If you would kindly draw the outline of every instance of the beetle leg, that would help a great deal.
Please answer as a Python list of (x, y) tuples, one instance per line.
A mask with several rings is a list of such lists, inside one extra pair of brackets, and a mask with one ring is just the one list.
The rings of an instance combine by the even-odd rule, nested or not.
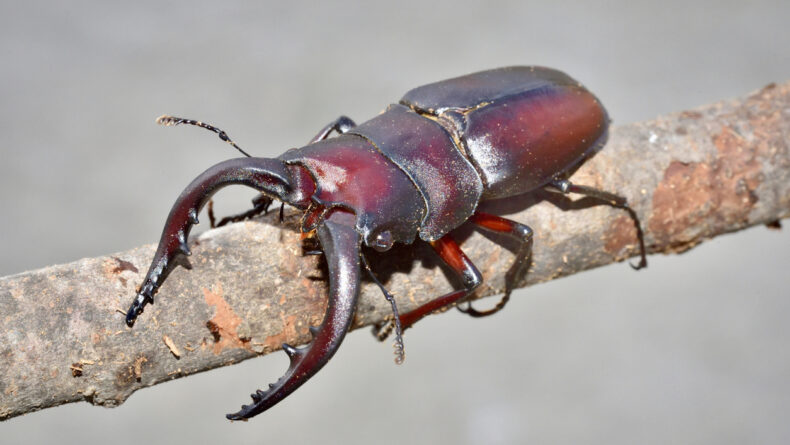
[[(266, 212), (271, 203), (271, 199), (266, 202), (267, 197), (264, 195), (260, 195), (253, 199), (253, 208), (245, 212), (225, 217), (215, 224), (213, 212), (211, 207), (209, 216), (211, 224), (211, 228), (220, 227), (228, 223), (242, 221)], [(356, 126), (355, 122), (346, 116), (341, 116), (336, 119), (325, 126), (316, 136), (311, 139), (310, 143), (314, 143), (326, 139), (333, 130), (341, 134), (343, 134)], [(229, 141), (235, 148), (237, 146), (226, 136), (225, 132), (203, 123), (194, 121), (177, 118), (171, 118), (179, 121), (175, 123), (165, 125), (174, 125), (180, 123), (186, 123), (201, 126), (210, 130), (217, 132), (223, 140)], [(280, 209), (280, 222), (283, 222), (283, 205)], [(169, 116), (162, 116), (169, 118)]]
[[(372, 280), (377, 284), (384, 295), (386, 300), (390, 303), (392, 309), (393, 315), (395, 334), (394, 348), (396, 364), (402, 364), (405, 359), (404, 345), (402, 337), (402, 327), (396, 302), (394, 297), (377, 278), (373, 272), (367, 260), (364, 255), (360, 255), (364, 266)], [(378, 325), (374, 326), (374, 334), (380, 341), (384, 341), (391, 331), (391, 324), (387, 323), (388, 328), (384, 330), (384, 325)]]
[(325, 255), (329, 271), (329, 299), (324, 319), (318, 328), (310, 327), (314, 339), (307, 347), (298, 349), (286, 344), (281, 345), (290, 358), (290, 366), (284, 375), (266, 391), (259, 390), (252, 394), (253, 404), (243, 406), (239, 412), (226, 415), (229, 420), (243, 420), (259, 414), (274, 405), (294, 391), (325, 365), (338, 349), (352, 322), (360, 287), (360, 237), (355, 228), (355, 218), (353, 214), (343, 211), (335, 211), (319, 225), (317, 231), (319, 240)]
[(191, 227), (198, 223), (198, 213), (215, 192), (224, 187), (233, 184), (243, 184), (272, 195), (282, 197), (290, 193), (292, 186), (291, 174), (285, 165), (280, 160), (263, 158), (238, 158), (222, 162), (208, 169), (194, 180), (182, 193), (173, 205), (165, 225), (155, 256), (143, 282), (138, 291), (135, 299), (127, 312), (126, 323), (131, 327), (146, 305), (154, 302), (153, 298), (159, 287), (176, 265), (180, 264), (187, 268), (191, 267), (185, 258), (191, 254), (187, 242)]
[(647, 266), (646, 251), (643, 232), (639, 218), (635, 211), (628, 205), (626, 198), (601, 190), (586, 186), (574, 184), (567, 180), (563, 179), (556, 179), (548, 185), (547, 190), (564, 194), (575, 193), (602, 201), (614, 207), (622, 209), (626, 211), (634, 223), (637, 233), (640, 251), (640, 262), (636, 265), (629, 263), (634, 270), (638, 270)]
[[(223, 218), (217, 225), (213, 211), (213, 202), (209, 200), (208, 207), (208, 213), (211, 228), (221, 227), (229, 222), (236, 222), (241, 221), (266, 212), (272, 200), (264, 195), (260, 195), (253, 199), (254, 208), (245, 212)], [(214, 126), (197, 120), (181, 118), (168, 115), (161, 115), (156, 121), (158, 124), (166, 126), (174, 126), (182, 124), (194, 125), (216, 133), (220, 139), (228, 143), (247, 157), (253, 157), (239, 147), (227, 134), (226, 132)], [(268, 199), (268, 203), (264, 200)]]
[[(209, 216), (211, 228), (220, 227), (229, 223), (242, 221), (267, 212), (272, 201), (264, 195), (259, 195), (253, 199), (253, 208), (247, 211), (234, 215), (224, 217), (217, 223), (215, 220), (212, 206), (209, 207)], [(336, 119), (325, 126), (315, 137), (311, 139), (310, 143), (314, 143), (326, 139), (333, 130), (341, 134), (343, 134), (356, 126), (355, 122), (346, 116), (341, 116)], [(175, 125), (183, 123), (200, 126), (206, 128), (219, 134), (221, 138), (229, 143), (241, 151), (226, 134), (225, 132), (207, 124), (201, 122), (168, 116), (161, 116), (157, 122), (167, 125)], [(280, 209), (280, 222), (283, 221), (283, 204)], [(242, 151), (245, 155), (249, 155)], [(159, 122), (163, 120), (166, 122)]]
[(460, 311), (474, 317), (481, 317), (491, 315), (503, 309), (509, 300), (513, 290), (526, 271), (532, 251), (533, 241), (533, 232), (531, 228), (523, 224), (499, 216), (478, 212), (471, 217), (469, 221), (485, 229), (510, 236), (520, 243), (513, 264), (505, 275), (505, 292), (502, 298), (493, 308), (483, 311), (474, 310), (470, 302), (466, 308), (458, 307)]
[(407, 313), (400, 315), (400, 321), (403, 329), (406, 329), (422, 318), (436, 311), (448, 308), (453, 304), (470, 295), (482, 282), (482, 276), (476, 267), (460, 248), (454, 239), (449, 234), (430, 243), (439, 256), (457, 273), (463, 278), (464, 289), (451, 292), (428, 302)]
[(263, 194), (259, 194), (252, 200), (253, 208), (241, 213), (224, 217), (218, 222), (215, 219), (213, 211), (213, 201), (209, 201), (208, 206), (208, 215), (210, 222), (210, 227), (213, 228), (221, 227), (229, 223), (243, 221), (249, 219), (262, 213), (266, 214), (273, 201), (271, 198)]
[(336, 119), (325, 126), (315, 137), (311, 139), (310, 143), (314, 143), (326, 139), (333, 130), (338, 132), (339, 134), (343, 134), (356, 126), (355, 122), (346, 116), (341, 116)]

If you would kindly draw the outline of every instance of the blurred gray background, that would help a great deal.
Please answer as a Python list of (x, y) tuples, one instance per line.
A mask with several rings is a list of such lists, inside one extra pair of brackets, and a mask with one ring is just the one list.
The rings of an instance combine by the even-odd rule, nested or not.
[[(415, 86), (468, 72), (513, 64), (539, 64), (560, 68), (583, 82), (603, 100), (616, 123), (626, 123), (745, 94), (773, 81), (790, 80), (790, 1), (638, 2), (623, 0), (593, 5), (587, 2), (392, 2), (393, 7), (345, 2), (3, 2), (0, 17), (0, 276), (156, 242), (173, 199), (202, 169), (236, 154), (213, 135), (195, 128), (158, 128), (153, 120), (163, 112), (204, 120), (224, 128), (246, 150), (266, 157), (304, 143), (322, 126), (342, 113), (362, 122)], [(248, 423), (228, 423), (222, 415), (247, 402), (249, 392), (281, 375), (287, 364), (282, 353), (137, 392), (120, 408), (106, 409), (82, 403), (55, 408), (0, 423), (0, 443), (557, 443), (788, 443), (790, 437), (789, 279), (790, 233), (760, 227), (714, 240), (680, 256), (652, 257), (649, 269), (636, 273), (622, 263), (520, 291), (505, 312), (480, 321), (453, 312), (426, 320), (406, 334), (406, 365), (393, 366), (391, 349), (364, 332), (350, 334), (334, 360), (306, 386), (272, 410)], [(219, 214), (245, 209), (253, 193), (237, 189), (219, 195)]]

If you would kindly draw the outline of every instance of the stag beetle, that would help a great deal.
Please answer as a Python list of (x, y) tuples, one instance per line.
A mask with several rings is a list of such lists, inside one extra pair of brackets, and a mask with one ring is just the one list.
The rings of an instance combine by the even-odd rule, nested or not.
[(462, 280), (464, 288), (439, 297), (407, 313), (398, 314), (391, 295), (384, 291), (394, 308), (394, 323), (382, 330), (384, 337), (394, 325), (400, 346), (402, 331), (430, 313), (465, 301), (482, 281), (481, 274), (448, 233), (468, 220), (484, 229), (514, 238), (521, 245), (508, 272), (504, 297), (492, 310), (478, 311), (469, 305), (457, 307), (473, 316), (489, 315), (501, 309), (528, 267), (534, 232), (524, 224), (475, 210), (481, 201), (509, 197), (541, 189), (586, 195), (628, 211), (634, 220), (641, 250), (639, 268), (646, 265), (642, 232), (635, 213), (621, 196), (568, 182), (567, 176), (604, 145), (610, 119), (598, 99), (570, 76), (550, 68), (516, 66), (483, 71), (415, 88), (374, 118), (358, 125), (344, 115), (326, 126), (305, 147), (292, 149), (275, 159), (248, 157), (222, 130), (201, 122), (165, 116), (158, 122), (168, 125), (185, 123), (208, 128), (247, 156), (218, 163), (197, 177), (178, 197), (167, 219), (155, 257), (126, 316), (130, 328), (171, 271), (190, 254), (186, 241), (192, 226), (198, 223), (197, 214), (219, 188), (238, 183), (261, 191), (251, 211), (222, 221), (232, 221), (266, 211), (275, 198), (304, 212), (301, 231), (316, 234), (329, 270), (329, 299), (322, 325), (310, 328), (314, 339), (305, 349), (282, 344), (291, 362), (284, 376), (266, 390), (252, 393), (253, 403), (226, 417), (232, 420), (247, 419), (272, 407), (312, 377), (336, 352), (350, 326), (359, 294), (362, 266), (370, 270), (362, 250), (362, 245), (384, 252), (397, 243), (427, 242)]

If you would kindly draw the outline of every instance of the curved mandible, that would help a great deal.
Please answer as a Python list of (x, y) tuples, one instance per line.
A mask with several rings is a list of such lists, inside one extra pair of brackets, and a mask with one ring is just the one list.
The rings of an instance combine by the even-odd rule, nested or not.
[(146, 305), (153, 302), (155, 293), (171, 271), (179, 264), (187, 268), (191, 268), (186, 258), (191, 254), (187, 244), (189, 233), (193, 225), (198, 224), (198, 213), (215, 192), (227, 185), (240, 184), (252, 187), (270, 196), (281, 198), (286, 197), (292, 190), (293, 180), (287, 166), (278, 159), (254, 158), (238, 158), (225, 161), (210, 168), (197, 177), (182, 193), (173, 205), (162, 233), (160, 241), (152, 263), (140, 288), (127, 313), (126, 324), (131, 327)]
[(355, 229), (355, 215), (337, 209), (317, 229), (318, 237), (327, 262), (329, 273), (329, 299), (324, 319), (320, 327), (310, 327), (313, 338), (312, 342), (305, 348), (298, 349), (285, 343), (281, 346), (290, 358), (290, 366), (283, 376), (266, 391), (259, 390), (251, 395), (254, 403), (250, 405), (243, 405), (240, 411), (226, 416), (229, 420), (244, 420), (261, 413), (274, 405), (286, 397), (308, 380), (328, 362), (337, 350), (350, 327), (356, 307), (360, 286), (360, 236)]

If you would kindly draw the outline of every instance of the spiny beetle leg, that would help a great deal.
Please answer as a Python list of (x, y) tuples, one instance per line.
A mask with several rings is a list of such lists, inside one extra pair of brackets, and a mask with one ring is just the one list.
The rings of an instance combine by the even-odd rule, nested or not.
[[(403, 329), (401, 323), (398, 308), (394, 297), (384, 286), (378, 279), (373, 272), (368, 261), (364, 255), (360, 255), (362, 262), (370, 277), (378, 286), (391, 306), (393, 315), (395, 334), (394, 350), (395, 354), (395, 364), (402, 364), (405, 359), (404, 345), (402, 337), (402, 333)], [(379, 341), (384, 341), (391, 331), (392, 327), (382, 330), (384, 325), (376, 325), (373, 332)], [(393, 323), (387, 323), (387, 326), (391, 326)]]
[(209, 202), (208, 210), (211, 228), (221, 227), (227, 224), (246, 220), (254, 217), (262, 213), (266, 214), (273, 201), (272, 199), (263, 194), (259, 194), (252, 200), (253, 208), (237, 214), (224, 217), (218, 222), (215, 221), (213, 210), (213, 201)]
[(342, 211), (335, 211), (318, 227), (317, 234), (326, 258), (329, 274), (329, 299), (323, 323), (317, 328), (310, 328), (314, 340), (306, 347), (298, 349), (286, 344), (282, 346), (290, 359), (290, 366), (284, 375), (266, 391), (259, 390), (252, 394), (253, 404), (242, 406), (241, 410), (226, 417), (231, 420), (244, 420), (263, 412), (286, 397), (308, 380), (325, 365), (338, 349), (351, 324), (359, 295), (360, 281), (360, 237), (355, 228), (355, 215)]
[(478, 212), (471, 217), (469, 221), (487, 230), (509, 236), (520, 243), (513, 263), (505, 276), (505, 293), (499, 302), (491, 309), (483, 311), (475, 310), (470, 303), (464, 308), (458, 306), (459, 310), (473, 317), (481, 317), (491, 315), (503, 309), (509, 300), (511, 294), (518, 282), (524, 275), (530, 263), (529, 259), (532, 253), (533, 239), (533, 232), (531, 228), (523, 224), (495, 215)]
[(551, 182), (547, 188), (550, 191), (558, 192), (564, 194), (574, 193), (597, 199), (614, 207), (622, 209), (628, 213), (634, 224), (637, 234), (640, 251), (640, 261), (636, 265), (629, 263), (634, 270), (638, 270), (647, 266), (646, 251), (644, 240), (644, 235), (639, 217), (633, 209), (629, 206), (626, 198), (615, 194), (590, 187), (581, 185), (576, 185), (565, 179), (556, 179)]
[(348, 131), (356, 126), (355, 122), (346, 116), (341, 116), (336, 119), (325, 126), (315, 137), (311, 139), (310, 143), (314, 143), (326, 139), (332, 131), (337, 131), (340, 135)]
[(457, 273), (463, 278), (464, 289), (451, 292), (428, 302), (407, 313), (400, 315), (400, 321), (404, 330), (419, 320), (435, 311), (446, 308), (470, 295), (482, 282), (482, 276), (476, 267), (460, 248), (455, 240), (449, 234), (430, 243), (439, 256)]

